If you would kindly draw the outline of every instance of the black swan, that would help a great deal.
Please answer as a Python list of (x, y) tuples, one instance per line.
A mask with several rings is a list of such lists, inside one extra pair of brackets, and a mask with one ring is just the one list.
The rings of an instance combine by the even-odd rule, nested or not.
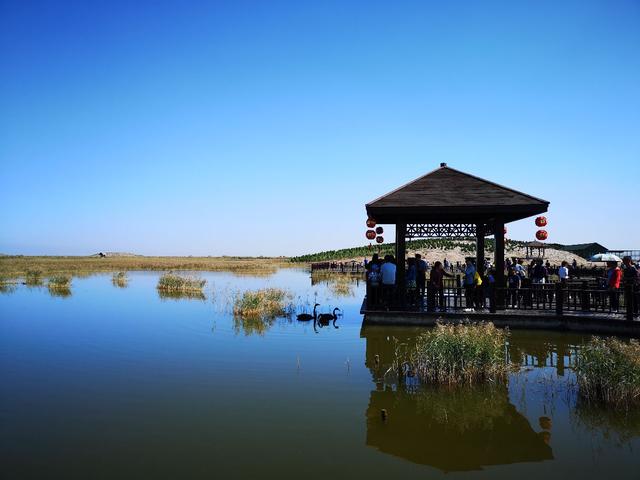
[(299, 314), (296, 316), (297, 320), (302, 321), (308, 321), (313, 319), (315, 320), (317, 316), (316, 309), (320, 304), (315, 303), (313, 310), (313, 315), (307, 313), (303, 313)]
[(318, 317), (318, 321), (321, 322), (328, 322), (332, 320), (336, 320), (337, 318), (336, 311), (341, 311), (338, 307), (334, 308), (334, 309), (332, 314), (326, 313), (320, 314)]

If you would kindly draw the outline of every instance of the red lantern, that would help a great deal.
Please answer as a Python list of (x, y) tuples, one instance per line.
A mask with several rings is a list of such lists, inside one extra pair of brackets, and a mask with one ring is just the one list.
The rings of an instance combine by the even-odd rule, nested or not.
[(368, 220), (367, 218), (366, 224), (368, 228), (372, 228), (376, 226), (376, 221), (374, 219), (370, 218)]
[(536, 238), (541, 241), (542, 241), (546, 240), (548, 236), (548, 232), (545, 230), (538, 230), (536, 233)]
[(543, 227), (547, 225), (547, 221), (546, 217), (542, 216), (540, 216), (535, 219), (535, 225), (539, 227)]
[(383, 231), (383, 227), (379, 226), (375, 229), (375, 232), (379, 235), (383, 234), (384, 230)]
[(384, 242), (384, 240), (382, 236), (378, 236), (377, 238), (376, 236), (376, 242), (379, 243), (379, 244)]
[(370, 240), (373, 240), (376, 236), (376, 234), (374, 230), (367, 230), (366, 234), (366, 238)]

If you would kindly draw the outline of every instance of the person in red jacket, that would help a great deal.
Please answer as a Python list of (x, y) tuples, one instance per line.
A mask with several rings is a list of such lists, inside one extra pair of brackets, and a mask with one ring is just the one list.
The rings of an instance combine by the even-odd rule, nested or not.
[(608, 282), (608, 286), (610, 301), (610, 306), (612, 311), (617, 313), (619, 308), (619, 292), (620, 284), (622, 276), (622, 271), (618, 266), (617, 262), (608, 262), (608, 268), (607, 272)]

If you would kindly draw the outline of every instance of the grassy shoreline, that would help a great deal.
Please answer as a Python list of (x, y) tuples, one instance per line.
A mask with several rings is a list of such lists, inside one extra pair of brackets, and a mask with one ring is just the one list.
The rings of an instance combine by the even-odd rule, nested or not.
[(298, 265), (283, 257), (179, 257), (117, 256), (104, 258), (83, 256), (1, 256), (0, 261), (0, 276), (11, 278), (25, 277), (29, 272), (38, 271), (40, 275), (45, 276), (60, 274), (83, 274), (97, 272), (112, 272), (144, 270), (160, 271), (164, 270), (183, 271), (226, 271), (240, 273), (270, 274), (282, 267), (294, 267)]

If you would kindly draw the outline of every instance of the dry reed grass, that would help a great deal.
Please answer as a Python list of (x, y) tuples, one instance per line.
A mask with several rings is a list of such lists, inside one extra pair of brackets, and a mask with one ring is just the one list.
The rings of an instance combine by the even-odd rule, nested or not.
[(77, 275), (94, 272), (111, 272), (140, 270), (207, 271), (226, 271), (239, 274), (246, 274), (269, 275), (283, 267), (297, 267), (285, 258), (221, 257), (172, 257), (118, 256), (102, 258), (96, 257), (68, 256), (64, 257), (44, 256), (1, 256), (0, 261), (0, 275), (10, 278), (24, 277), (29, 270), (38, 270), (45, 276), (63, 273)]
[(128, 277), (126, 272), (120, 272), (114, 273), (112, 277), (112, 284), (117, 287), (123, 288), (127, 287), (128, 283)]
[(401, 376), (416, 376), (426, 383), (449, 385), (504, 381), (510, 369), (505, 353), (508, 331), (496, 328), (492, 323), (468, 324), (448, 325), (439, 324), (434, 328), (418, 336), (415, 345), (408, 349), (402, 345), (396, 346), (396, 358), (392, 369)]
[(614, 338), (603, 338), (593, 337), (590, 342), (582, 347), (579, 353), (576, 368), (577, 382), (581, 399), (587, 402), (603, 403), (626, 408), (640, 406), (640, 343), (636, 340), (625, 341)]
[(56, 275), (50, 276), (48, 280), (47, 285), (49, 292), (52, 296), (67, 297), (71, 295), (71, 289), (72, 279), (71, 275), (60, 274)]
[(253, 291), (248, 290), (236, 296), (234, 300), (233, 311), (234, 315), (245, 318), (251, 318), (270, 319), (290, 315), (294, 310), (292, 303), (292, 295), (285, 290), (274, 288), (267, 288)]
[(38, 269), (28, 269), (25, 273), (24, 277), (26, 285), (31, 286), (40, 286), (43, 284), (42, 271)]
[(202, 294), (202, 290), (206, 284), (206, 280), (193, 276), (188, 276), (171, 273), (165, 273), (160, 278), (157, 285), (158, 291), (169, 292), (187, 293), (190, 292), (198, 293)]

